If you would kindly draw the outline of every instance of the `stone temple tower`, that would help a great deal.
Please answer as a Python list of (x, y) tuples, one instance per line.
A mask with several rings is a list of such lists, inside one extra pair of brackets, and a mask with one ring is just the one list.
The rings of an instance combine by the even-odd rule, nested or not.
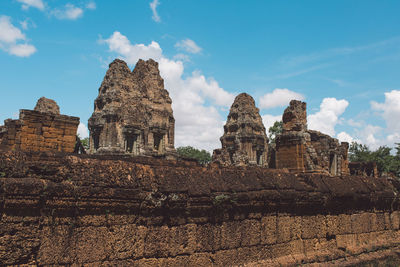
[(259, 109), (255, 105), (255, 101), (251, 96), (245, 93), (240, 93), (235, 99), (231, 107), (224, 129), (224, 134), (220, 139), (223, 148), (214, 150), (213, 155), (213, 162), (217, 162), (224, 166), (234, 165), (236, 166), (255, 165), (267, 167), (268, 163), (267, 154), (268, 156), (268, 138), (266, 134), (266, 130), (263, 124), (262, 119), (259, 113)]
[(168, 92), (164, 87), (164, 82), (160, 75), (157, 62), (151, 59), (145, 61), (140, 59), (132, 72), (124, 61), (117, 59), (110, 64), (99, 90), (99, 94), (94, 103), (94, 111), (88, 122), (90, 133), (90, 146), (89, 153), (108, 154), (123, 154), (153, 156), (164, 156), (171, 159), (177, 155), (174, 146), (174, 130), (175, 122), (171, 106), (172, 102)]

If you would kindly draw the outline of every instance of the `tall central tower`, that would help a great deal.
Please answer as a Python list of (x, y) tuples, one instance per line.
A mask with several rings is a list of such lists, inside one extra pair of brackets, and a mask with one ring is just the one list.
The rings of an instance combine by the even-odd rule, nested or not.
[(89, 153), (110, 154), (122, 154), (175, 157), (176, 153), (174, 146), (174, 130), (175, 122), (171, 106), (172, 102), (168, 92), (164, 87), (164, 81), (161, 77), (158, 67), (158, 63), (151, 59), (145, 61), (140, 59), (132, 72), (124, 61), (117, 59), (111, 63), (102, 83), (99, 89), (99, 94), (94, 103), (94, 111), (88, 122), (90, 133), (90, 146)]

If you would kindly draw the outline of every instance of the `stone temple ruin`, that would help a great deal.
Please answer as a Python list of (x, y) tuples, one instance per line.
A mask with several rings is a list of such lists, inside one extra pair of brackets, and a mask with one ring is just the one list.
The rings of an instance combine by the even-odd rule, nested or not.
[[(161, 77), (157, 62), (151, 59), (138, 61), (132, 72), (124, 61), (116, 59), (109, 66), (94, 103), (94, 111), (88, 122), (90, 133), (90, 145), (88, 154), (122, 154), (136, 156), (147, 156), (164, 157), (168, 159), (177, 159), (177, 154), (174, 145), (174, 132), (175, 122), (172, 109), (172, 102), (168, 92), (164, 87), (164, 81)], [(214, 150), (212, 160), (222, 166), (245, 166), (249, 165), (288, 170), (292, 172), (313, 172), (334, 175), (360, 175), (377, 176), (376, 165), (365, 165), (354, 163), (349, 167), (347, 152), (349, 145), (325, 134), (307, 129), (306, 103), (293, 99), (282, 115), (283, 133), (277, 136), (275, 145), (269, 145), (265, 127), (254, 100), (250, 95), (243, 93), (236, 97), (231, 107), (224, 129), (224, 134), (220, 139), (222, 148)], [(0, 145), (15, 150), (75, 152), (77, 142), (76, 133), (80, 118), (61, 115), (58, 106), (54, 101), (43, 97), (38, 102), (34, 110), (20, 110), (20, 116), (18, 120), (7, 119), (4, 126), (0, 126)]]
[[(95, 103), (95, 110), (89, 121), (92, 154), (117, 153), (118, 156), (91, 156), (54, 153), (48, 151), (73, 152), (79, 118), (60, 115), (58, 104), (51, 100), (41, 97), (34, 110), (20, 110), (19, 120), (5, 120), (5, 126), (0, 126), (0, 230), (0, 266), (7, 266), (257, 266), (400, 266), (400, 254), (400, 182), (396, 179), (375, 179), (377, 164), (354, 165), (349, 169), (358, 175), (349, 177), (347, 154), (348, 145), (319, 132), (307, 130), (306, 103), (293, 100), (283, 114), (283, 134), (276, 136), (276, 146), (270, 148), (262, 120), (253, 98), (244, 93), (237, 96), (230, 110), (221, 140), (222, 148), (214, 150), (213, 161), (218, 163), (204, 167), (192, 161), (163, 160), (174, 155), (174, 121), (170, 99), (159, 74), (157, 63), (152, 60), (139, 61), (132, 73), (123, 61), (114, 60), (106, 74)], [(129, 155), (148, 155), (150, 158), (120, 157), (121, 153)], [(271, 166), (278, 168), (288, 170), (272, 170)], [(259, 167), (231, 167), (248, 165)]]
[(168, 92), (164, 87), (164, 82), (160, 75), (157, 62), (151, 59), (146, 61), (140, 59), (132, 72), (124, 61), (117, 59), (111, 63), (102, 83), (99, 89), (99, 94), (95, 101), (94, 111), (88, 122), (90, 133), (90, 146), (89, 153), (104, 154), (124, 154), (154, 156), (164, 156), (168, 158), (176, 158), (176, 152), (174, 146), (174, 128), (175, 122), (171, 106), (172, 102)]
[(7, 147), (13, 150), (38, 151), (53, 151), (66, 152), (70, 153), (74, 151), (76, 140), (76, 134), (79, 123), (79, 118), (60, 114), (59, 107), (55, 101), (42, 97), (37, 102), (36, 107), (32, 110), (21, 109), (18, 120), (8, 119), (4, 121), (5, 125), (0, 127), (0, 145)]
[(214, 150), (213, 155), (213, 162), (217, 162), (224, 166), (235, 165), (235, 166), (254, 165), (268, 167), (268, 161), (267, 157), (268, 153), (268, 138), (266, 134), (266, 130), (262, 122), (262, 119), (259, 113), (259, 109), (255, 105), (255, 101), (251, 96), (243, 92), (236, 97), (231, 107), (224, 129), (224, 133), (220, 140), (223, 148)]
[(285, 168), (293, 172), (318, 172), (333, 175), (348, 175), (349, 173), (347, 152), (349, 144), (345, 142), (339, 143), (338, 140), (320, 132), (311, 130), (307, 130), (307, 126), (306, 103), (292, 99), (288, 108), (286, 108), (282, 117), (283, 123), (283, 131), (281, 135), (277, 136), (276, 141), (276, 168), (280, 169)]
[(282, 133), (276, 137), (276, 146), (268, 146), (268, 138), (258, 108), (256, 108), (254, 100), (250, 95), (243, 93), (236, 97), (231, 107), (221, 140), (222, 148), (214, 150), (212, 161), (223, 166), (236, 166), (255, 165), (272, 168), (283, 169), (287, 169), (291, 172), (312, 172), (321, 173), (338, 176), (349, 174), (349, 165), (347, 155), (348, 147), (348, 143), (344, 142), (340, 143), (338, 140), (320, 132), (307, 129), (307, 124), (306, 103), (296, 100), (292, 100), (282, 116), (283, 126)]

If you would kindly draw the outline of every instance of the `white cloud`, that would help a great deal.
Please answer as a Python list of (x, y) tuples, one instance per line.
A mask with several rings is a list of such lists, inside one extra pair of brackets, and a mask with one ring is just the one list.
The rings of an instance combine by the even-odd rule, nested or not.
[(276, 121), (280, 121), (282, 120), (282, 116), (281, 115), (273, 116), (275, 115), (265, 114), (261, 116), (262, 118), (263, 123), (266, 129), (267, 134), (269, 129)]
[(20, 23), (22, 29), (24, 30), (28, 30), (30, 28), (36, 28), (36, 24), (35, 23), (32, 19), (28, 18), (27, 18), (24, 20), (19, 22), (19, 25)]
[(86, 9), (95, 10), (96, 8), (97, 7), (95, 2), (90, 2), (86, 4)]
[(45, 5), (43, 1), (41, 0), (17, 0), (17, 2), (22, 3), (22, 9), (26, 10), (30, 8), (31, 7), (38, 8), (38, 9), (43, 11), (45, 9)]
[(153, 0), (150, 4), (150, 8), (151, 8), (153, 14), (152, 19), (156, 22), (161, 22), (161, 19), (156, 9), (157, 9), (157, 6), (161, 3), (157, 0)]
[(351, 143), (357, 140), (354, 139), (354, 138), (347, 133), (343, 131), (338, 134), (337, 133), (337, 138), (338, 138), (340, 142), (346, 142)]
[(191, 53), (196, 54), (200, 52), (201, 52), (202, 48), (197, 45), (193, 40), (189, 39), (184, 39), (186, 40), (182, 40), (176, 43), (175, 46), (177, 48), (185, 51)]
[(22, 28), (22, 29), (27, 30), (29, 26), (28, 23), (28, 21), (26, 20), (22, 21), (21, 20), (20, 24)]
[(317, 113), (309, 115), (307, 119), (308, 123), (309, 129), (321, 131), (323, 133), (333, 136), (335, 135), (335, 127), (337, 123), (338, 125), (340, 115), (342, 115), (349, 103), (345, 99), (339, 100), (335, 98), (324, 98), (320, 106), (320, 109)]
[(389, 134), (386, 138), (387, 142), (389, 146), (393, 146), (396, 143), (400, 143), (400, 134), (398, 133), (392, 133), (394, 134)]
[(385, 135), (385, 129), (379, 126), (367, 124), (362, 128), (355, 130), (355, 134), (359, 139), (353, 140), (356, 142), (366, 144), (371, 150), (375, 150), (381, 146), (394, 147), (395, 143), (400, 143), (400, 133), (394, 133)]
[(11, 22), (10, 17), (6, 16), (0, 16), (0, 49), (12, 55), (20, 57), (28, 57), (36, 52), (36, 48), (32, 45), (28, 44), (26, 36), (22, 33), (20, 29), (14, 26)]
[[(396, 143), (400, 142), (400, 122), (398, 119), (400, 116), (400, 90), (393, 90), (385, 93), (385, 100), (381, 103), (374, 101), (371, 102), (371, 109), (376, 112), (386, 121), (386, 127), (382, 127), (377, 125), (367, 124), (371, 111), (365, 112), (364, 111), (363, 120), (357, 121), (350, 119), (346, 121), (348, 125), (352, 126), (354, 128), (349, 139), (346, 133), (342, 132), (337, 135), (338, 138), (344, 140), (347, 138), (350, 140), (367, 145), (371, 150), (375, 150), (381, 146), (393, 147)], [(325, 120), (320, 118), (321, 122)], [(340, 110), (335, 110), (340, 113)]]
[(285, 87), (284, 89), (276, 88), (273, 92), (269, 93), (266, 94), (261, 97), (259, 102), (260, 108), (265, 109), (270, 108), (287, 106), (291, 100), (304, 100), (304, 96), (303, 95), (287, 89)]
[[(22, 9), (26, 10), (32, 7), (40, 9), (42, 11), (46, 11), (47, 14), (55, 17), (61, 20), (75, 20), (82, 17), (85, 9), (90, 10), (96, 10), (96, 2), (92, 1), (87, 2), (86, 5), (82, 4), (81, 3), (81, 7), (76, 6), (70, 3), (66, 3), (62, 8), (50, 8), (46, 7), (46, 3), (42, 0), (16, 0), (22, 4)], [(28, 28), (25, 26), (28, 26), (26, 22), (21, 22), (22, 27), (25, 29)]]
[(184, 62), (188, 62), (190, 61), (190, 57), (188, 55), (184, 54), (180, 54), (182, 53), (174, 55), (173, 59), (175, 60), (179, 60)]
[(81, 139), (89, 137), (89, 134), (88, 129), (86, 125), (80, 122), (80, 123), (77, 130), (77, 134)]
[(9, 52), (11, 54), (20, 57), (28, 57), (34, 53), (36, 52), (36, 48), (32, 45), (28, 44), (17, 44), (10, 47)]
[(387, 131), (390, 133), (395, 133), (400, 132), (400, 90), (394, 90), (385, 93), (385, 99), (384, 103), (379, 103), (372, 100), (371, 105), (372, 109), (379, 111), (381, 115), (385, 121), (387, 126)]
[(132, 44), (127, 37), (118, 32), (114, 32), (109, 38), (99, 42), (107, 44), (110, 51), (116, 53), (130, 65), (135, 65), (139, 58), (146, 60), (150, 58), (158, 61), (161, 75), (164, 79), (165, 83), (165, 88), (168, 90), (173, 101), (174, 116), (176, 121), (176, 128), (175, 133), (176, 147), (189, 145), (210, 151), (216, 148), (220, 147), (219, 137), (223, 135), (223, 120), (218, 110), (219, 108), (228, 107), (233, 103), (234, 95), (226, 91), (212, 78), (207, 78), (199, 71), (194, 71), (184, 79), (184, 65), (182, 61), (167, 58), (163, 55), (161, 47), (157, 42), (153, 41), (148, 45), (140, 44)]
[(362, 127), (362, 122), (353, 120), (354, 119), (348, 119), (347, 122), (350, 126), (359, 128)]
[(157, 42), (151, 42), (151, 44), (147, 46), (143, 44), (132, 45), (126, 36), (122, 35), (120, 32), (116, 31), (108, 39), (104, 40), (100, 40), (101, 43), (105, 43), (109, 46), (110, 51), (115, 52), (122, 56), (127, 63), (131, 65), (137, 62), (139, 58), (146, 60), (150, 58), (155, 59), (153, 60), (158, 60), (162, 58), (162, 50)]
[(25, 40), (26, 38), (24, 34), (18, 28), (13, 25), (12, 25), (10, 17), (6, 16), (1, 16), (0, 19), (0, 42), (5, 43), (14, 43), (19, 40)]
[(317, 62), (326, 61), (332, 58), (337, 57), (350, 55), (355, 53), (368, 51), (373, 50), (382, 49), (382, 47), (399, 43), (400, 39), (398, 36), (393, 38), (365, 45), (350, 47), (344, 47), (334, 48), (326, 50), (298, 56), (293, 56), (285, 57), (281, 59), (281, 64), (287, 66), (293, 67), (294, 66), (302, 65), (313, 62)]
[(382, 132), (383, 129), (381, 127), (367, 124), (365, 128), (358, 132), (358, 134), (362, 140), (361, 142), (367, 145), (370, 149), (374, 150), (378, 148), (379, 146), (384, 145), (384, 140), (380, 139), (379, 136)]
[(74, 6), (73, 4), (68, 3), (61, 9), (53, 9), (51, 12), (52, 15), (59, 19), (64, 20), (62, 19), (71, 20), (75, 20), (81, 17), (82, 17), (84, 12), (82, 8)]
[(230, 93), (219, 87), (218, 83), (212, 78), (207, 78), (198, 71), (194, 71), (191, 76), (187, 78), (186, 83), (188, 87), (197, 92), (201, 92), (205, 96), (209, 98), (214, 100), (215, 104), (222, 106), (229, 107), (232, 103), (234, 99), (234, 95)]

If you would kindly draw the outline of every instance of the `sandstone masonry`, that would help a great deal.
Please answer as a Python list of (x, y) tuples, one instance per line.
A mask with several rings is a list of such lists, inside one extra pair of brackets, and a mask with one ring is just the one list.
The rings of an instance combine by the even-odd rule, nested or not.
[(53, 151), (66, 152), (70, 153), (74, 151), (76, 140), (76, 134), (79, 123), (79, 118), (64, 115), (60, 115), (59, 108), (55, 101), (43, 97), (38, 100), (35, 110), (29, 110), (21, 109), (18, 120), (8, 119), (4, 121), (5, 125), (0, 128), (0, 144), (13, 150), (36, 151)]
[(67, 266), (335, 266), (362, 266), (374, 259), (384, 258), (400, 252), (400, 184), (392, 180), (361, 176), (333, 176), (317, 174), (294, 174), (279, 170), (255, 167), (237, 167), (221, 168), (215, 164), (204, 167), (192, 162), (167, 160), (150, 157), (132, 157), (108, 155), (64, 155), (60, 153), (29, 153), (0, 150), (0, 265)]
[(292, 100), (289, 107), (285, 110), (282, 117), (283, 123), (283, 131), (281, 135), (277, 136), (276, 141), (276, 168), (281, 169), (286, 168), (294, 172), (315, 172), (324, 173), (332, 175), (345, 175), (349, 174), (348, 163), (348, 143), (344, 142), (341, 143), (336, 139), (317, 131), (307, 130), (306, 102)]
[(174, 158), (176, 154), (174, 146), (174, 131), (175, 121), (171, 106), (172, 102), (168, 92), (164, 87), (164, 82), (160, 75), (157, 62), (151, 59), (146, 61), (140, 59), (132, 72), (124, 61), (117, 59), (111, 63), (102, 83), (99, 89), (99, 94), (94, 103), (95, 109), (88, 123), (90, 134), (90, 146), (89, 153), (104, 154), (122, 154), (156, 156), (165, 156), (169, 158)]
[(255, 101), (251, 96), (243, 92), (236, 97), (231, 107), (224, 129), (224, 133), (220, 140), (223, 148), (214, 150), (213, 155), (213, 162), (217, 162), (224, 166), (235, 165), (235, 166), (254, 165), (268, 167), (268, 161), (267, 157), (268, 153), (268, 138), (266, 135), (266, 131), (259, 113), (259, 109), (255, 105)]

